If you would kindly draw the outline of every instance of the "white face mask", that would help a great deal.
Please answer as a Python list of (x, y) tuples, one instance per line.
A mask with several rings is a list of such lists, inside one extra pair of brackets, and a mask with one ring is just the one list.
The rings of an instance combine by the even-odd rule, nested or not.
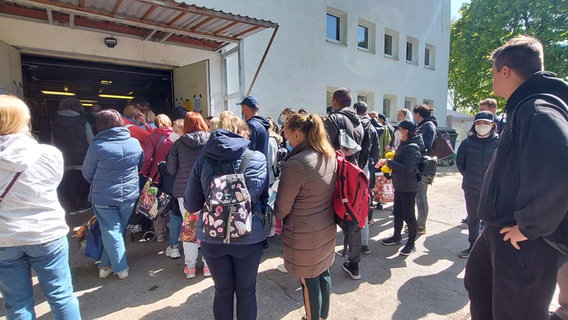
[(488, 124), (476, 124), (475, 126), (475, 130), (478, 135), (483, 136), (487, 135), (491, 130), (492, 129), (492, 125)]

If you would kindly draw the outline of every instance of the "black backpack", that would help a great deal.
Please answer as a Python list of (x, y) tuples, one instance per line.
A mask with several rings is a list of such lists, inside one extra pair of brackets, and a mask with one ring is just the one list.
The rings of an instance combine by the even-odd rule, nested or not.
[(436, 174), (437, 166), (437, 157), (433, 156), (423, 155), (420, 160), (418, 165), (417, 172), (418, 181), (422, 183), (428, 184), (432, 184)]

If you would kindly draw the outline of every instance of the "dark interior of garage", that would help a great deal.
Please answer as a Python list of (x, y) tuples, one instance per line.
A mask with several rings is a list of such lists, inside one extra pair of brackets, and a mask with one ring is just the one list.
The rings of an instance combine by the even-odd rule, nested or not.
[(86, 111), (90, 111), (91, 106), (98, 103), (104, 108), (113, 108), (121, 111), (127, 104), (129, 100), (135, 97), (143, 97), (149, 102), (155, 114), (163, 113), (170, 114), (173, 108), (172, 97), (172, 70), (162, 70), (120, 65), (105, 63), (27, 55), (22, 55), (23, 90), (26, 101), (33, 112), (32, 127), (34, 132), (42, 142), (49, 142), (50, 132), (50, 117), (57, 109), (60, 101), (65, 97), (72, 96), (80, 100), (84, 106)]

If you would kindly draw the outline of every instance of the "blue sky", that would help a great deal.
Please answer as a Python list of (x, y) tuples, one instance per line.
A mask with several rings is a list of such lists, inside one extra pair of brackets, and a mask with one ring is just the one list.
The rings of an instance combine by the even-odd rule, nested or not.
[(469, 0), (451, 0), (451, 17), (454, 18), (454, 17), (458, 18), (458, 11), (462, 4), (467, 2), (468, 3), (471, 1)]

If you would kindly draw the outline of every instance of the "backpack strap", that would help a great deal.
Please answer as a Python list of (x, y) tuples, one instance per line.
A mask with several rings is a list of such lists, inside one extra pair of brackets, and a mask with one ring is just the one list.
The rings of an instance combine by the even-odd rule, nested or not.
[(245, 170), (253, 155), (253, 151), (249, 149), (248, 149), (244, 152), (243, 159), (237, 172), (238, 173), (244, 173)]
[(17, 172), (16, 174), (6, 188), (0, 197), (0, 203), (1, 203), (6, 195), (10, 190), (13, 186), (16, 181), (21, 174), (23, 172)]

